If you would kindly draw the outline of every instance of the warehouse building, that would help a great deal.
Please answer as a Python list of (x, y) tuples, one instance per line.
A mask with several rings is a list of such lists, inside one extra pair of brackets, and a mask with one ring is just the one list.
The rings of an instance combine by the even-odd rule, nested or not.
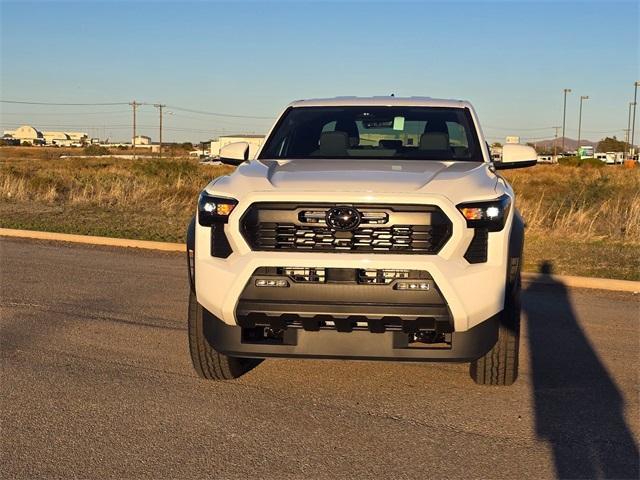
[(86, 132), (64, 131), (41, 131), (34, 127), (29, 125), (24, 125), (14, 130), (4, 130), (4, 137), (11, 138), (21, 143), (28, 143), (34, 145), (47, 145), (70, 146), (82, 145), (88, 141), (88, 135)]
[(141, 135), (136, 135), (136, 137), (132, 139), (132, 143), (136, 146), (148, 146), (152, 144), (151, 138), (149, 136)]

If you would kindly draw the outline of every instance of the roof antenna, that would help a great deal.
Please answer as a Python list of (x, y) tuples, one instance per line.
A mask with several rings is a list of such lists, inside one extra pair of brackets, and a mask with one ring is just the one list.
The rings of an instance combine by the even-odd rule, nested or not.
[(391, 97), (395, 97), (395, 94), (393, 93), (390, 94)]

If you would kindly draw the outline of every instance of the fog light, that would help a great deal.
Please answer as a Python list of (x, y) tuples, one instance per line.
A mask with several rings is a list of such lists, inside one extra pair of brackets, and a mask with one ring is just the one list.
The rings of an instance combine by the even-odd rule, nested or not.
[(258, 287), (289, 287), (289, 284), (287, 280), (277, 279), (257, 279), (254, 284)]
[(395, 288), (399, 290), (430, 290), (430, 284), (426, 282), (398, 282)]

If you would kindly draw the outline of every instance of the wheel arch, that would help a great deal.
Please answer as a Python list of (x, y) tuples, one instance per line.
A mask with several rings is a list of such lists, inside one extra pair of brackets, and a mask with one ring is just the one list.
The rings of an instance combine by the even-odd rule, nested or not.
[(524, 243), (525, 223), (519, 211), (515, 208), (509, 239), (507, 274), (507, 285), (512, 288), (517, 281), (521, 268)]
[(195, 214), (188, 225), (186, 235), (186, 252), (189, 283), (191, 291), (195, 294), (195, 263), (194, 259), (195, 247), (195, 237), (196, 219)]

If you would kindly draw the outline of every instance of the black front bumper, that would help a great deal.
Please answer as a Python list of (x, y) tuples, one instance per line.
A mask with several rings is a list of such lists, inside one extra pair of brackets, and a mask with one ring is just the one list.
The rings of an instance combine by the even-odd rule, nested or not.
[(260, 338), (256, 339), (246, 335), (247, 329), (226, 324), (205, 310), (206, 333), (208, 340), (217, 351), (231, 356), (259, 358), (276, 357), (377, 360), (414, 361), (472, 361), (486, 354), (497, 341), (500, 314), (494, 316), (465, 332), (452, 332), (449, 348), (434, 347), (427, 344), (409, 343), (409, 335), (401, 331), (386, 331), (382, 333), (372, 333), (367, 330), (354, 330), (350, 332), (341, 332), (333, 329), (310, 331), (299, 328), (287, 328), (280, 339)]
[[(231, 326), (205, 312), (209, 342), (218, 351), (232, 356), (261, 358), (270, 357), (344, 358), (369, 360), (444, 361), (469, 361), (477, 359), (490, 350), (497, 340), (499, 315), (490, 318), (466, 332), (456, 332), (448, 306), (429, 272), (414, 270), (368, 270), (337, 268), (324, 268), (312, 269), (264, 267), (257, 269), (247, 283), (238, 301), (235, 313), (238, 326)], [(257, 286), (264, 281), (285, 281), (284, 288)], [(400, 283), (407, 283), (426, 288), (407, 290), (400, 289)]]

